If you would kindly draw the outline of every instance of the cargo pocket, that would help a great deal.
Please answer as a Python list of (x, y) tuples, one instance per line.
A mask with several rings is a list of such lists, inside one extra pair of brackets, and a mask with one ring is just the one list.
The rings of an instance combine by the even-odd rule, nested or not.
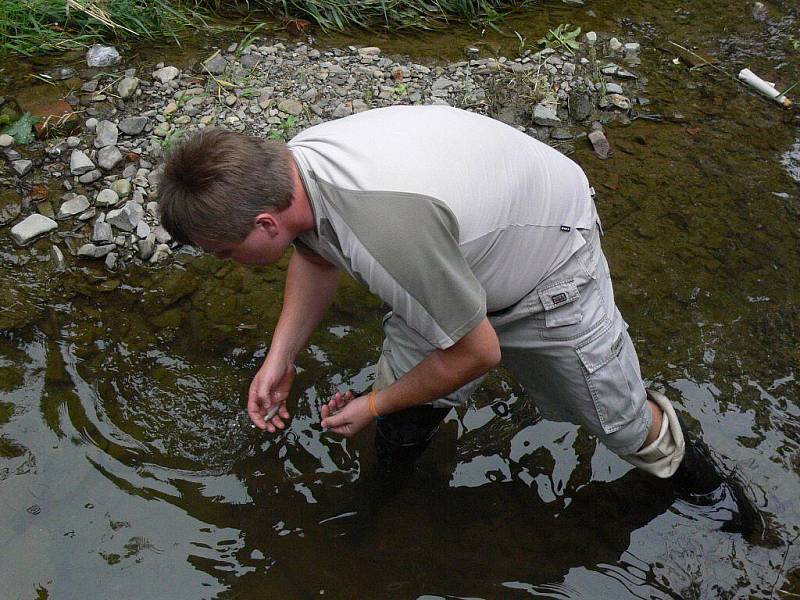
[(611, 326), (603, 328), (575, 348), (582, 364), (587, 384), (592, 396), (599, 421), (605, 433), (610, 434), (633, 422), (637, 414), (633, 391), (635, 384), (630, 378), (630, 370), (624, 369), (620, 356), (624, 350), (627, 337), (626, 329)]
[(558, 340), (573, 339), (581, 334), (583, 314), (579, 301), (580, 293), (574, 280), (572, 279), (549, 285), (536, 291), (544, 309), (542, 335), (543, 339)]

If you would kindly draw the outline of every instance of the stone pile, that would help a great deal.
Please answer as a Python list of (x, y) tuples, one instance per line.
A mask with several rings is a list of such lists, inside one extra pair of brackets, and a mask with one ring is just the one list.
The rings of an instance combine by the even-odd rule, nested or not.
[[(106, 71), (85, 82), (71, 100), (85, 107), (86, 118), (81, 135), (50, 142), (41, 165), (21, 155), (6, 138), (0, 135), (0, 153), (5, 154), (14, 180), (24, 188), (34, 183), (60, 181), (64, 194), (30, 206), (37, 211), (16, 223), (9, 234), (22, 246), (45, 234), (68, 250), (64, 253), (81, 259), (102, 260), (110, 270), (134, 263), (158, 263), (178, 247), (158, 222), (157, 206), (158, 162), (173, 143), (193, 130), (216, 126), (276, 139), (287, 139), (305, 127), (373, 108), (398, 104), (446, 104), (488, 114), (564, 150), (587, 134), (602, 159), (612, 154), (602, 126), (612, 120), (627, 120), (635, 105), (646, 103), (637, 94), (642, 82), (628, 69), (638, 64), (639, 44), (601, 39), (592, 31), (584, 39), (585, 52), (578, 57), (551, 49), (524, 52), (519, 58), (480, 57), (478, 49), (467, 49), (467, 61), (425, 65), (399, 57), (387, 57), (378, 47), (354, 47), (320, 50), (303, 43), (289, 44), (277, 42), (230, 47), (185, 70), (161, 63), (145, 74), (130, 68), (113, 79)], [(0, 205), (0, 214), (10, 217), (0, 225), (14, 221), (21, 212)]]

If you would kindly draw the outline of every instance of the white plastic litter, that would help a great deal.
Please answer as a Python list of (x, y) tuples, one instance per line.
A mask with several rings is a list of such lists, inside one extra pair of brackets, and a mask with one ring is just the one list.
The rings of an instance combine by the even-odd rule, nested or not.
[(765, 81), (756, 75), (751, 70), (745, 68), (740, 71), (738, 76), (740, 80), (746, 83), (764, 95), (785, 107), (791, 107), (792, 101), (787, 98), (776, 89), (773, 84)]

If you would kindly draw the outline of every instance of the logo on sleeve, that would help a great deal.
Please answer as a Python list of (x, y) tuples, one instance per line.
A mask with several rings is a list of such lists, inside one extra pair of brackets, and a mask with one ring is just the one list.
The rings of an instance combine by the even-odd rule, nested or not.
[(554, 305), (557, 305), (562, 303), (566, 301), (567, 299), (567, 294), (563, 292), (551, 296), (551, 300)]

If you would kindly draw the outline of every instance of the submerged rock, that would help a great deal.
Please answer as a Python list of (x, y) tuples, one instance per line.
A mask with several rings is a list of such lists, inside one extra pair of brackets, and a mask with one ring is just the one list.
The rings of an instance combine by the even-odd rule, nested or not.
[(595, 152), (602, 160), (608, 159), (612, 153), (611, 147), (604, 133), (600, 130), (593, 130), (588, 136)]

